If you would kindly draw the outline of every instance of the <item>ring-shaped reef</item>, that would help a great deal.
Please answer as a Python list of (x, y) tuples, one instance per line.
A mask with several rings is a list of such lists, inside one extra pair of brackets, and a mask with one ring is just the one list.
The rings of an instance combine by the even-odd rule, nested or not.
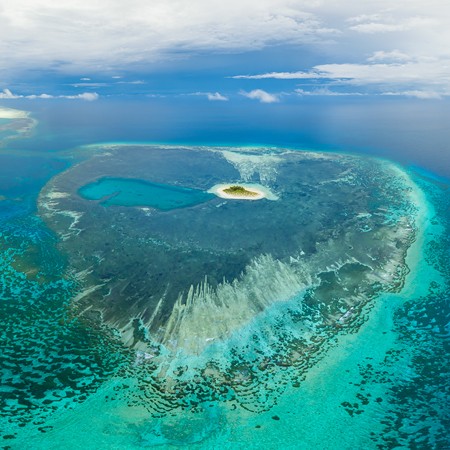
[[(91, 148), (82, 162), (52, 179), (40, 192), (38, 213), (59, 237), (58, 249), (68, 257), (68, 276), (79, 288), (70, 305), (71, 313), (133, 351), (135, 363), (129, 370), (141, 386), (128, 395), (155, 413), (162, 414), (175, 409), (203, 410), (208, 401), (230, 402), (255, 412), (270, 409), (288, 382), (297, 384), (339, 334), (358, 331), (378, 294), (400, 290), (408, 270), (404, 256), (414, 239), (420, 212), (417, 188), (402, 169), (384, 160), (349, 155), (267, 148), (226, 148), (113, 145)], [(211, 194), (212, 187), (225, 186), (259, 186), (267, 195), (257, 201), (237, 201)]]

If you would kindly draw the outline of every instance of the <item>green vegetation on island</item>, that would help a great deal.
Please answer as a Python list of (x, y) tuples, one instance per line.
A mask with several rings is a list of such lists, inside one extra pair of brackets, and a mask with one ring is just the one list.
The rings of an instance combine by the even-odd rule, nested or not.
[(233, 185), (223, 190), (224, 193), (231, 195), (242, 196), (253, 197), (258, 196), (258, 193), (253, 191), (248, 190), (241, 186), (237, 185)]

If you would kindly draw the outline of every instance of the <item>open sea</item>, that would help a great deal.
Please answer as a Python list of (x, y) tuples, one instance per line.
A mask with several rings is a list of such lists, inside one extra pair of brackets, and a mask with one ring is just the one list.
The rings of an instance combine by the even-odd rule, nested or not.
[[(242, 449), (450, 449), (450, 126), (450, 101), (386, 98), (310, 98), (267, 105), (246, 101), (209, 103), (198, 97), (171, 99), (100, 99), (94, 103), (65, 100), (4, 100), (0, 107), (27, 111), (30, 115), (18, 119), (0, 118), (0, 410), (0, 442), (3, 449), (134, 449), (143, 448)], [(262, 363), (252, 368), (246, 337), (260, 335), (276, 328), (279, 347), (288, 336), (282, 329), (294, 329), (297, 315), (305, 312), (304, 302), (310, 292), (306, 289), (261, 312), (241, 328), (241, 334), (230, 334), (226, 350), (241, 347), (249, 354), (246, 368), (232, 367), (234, 378), (223, 377), (220, 394), (211, 395), (203, 383), (207, 371), (189, 377), (189, 357), (177, 355), (180, 385), (161, 388), (147, 372), (145, 360), (154, 357), (145, 350), (131, 348), (97, 325), (95, 318), (81, 319), (71, 309), (83, 291), (81, 278), (71, 270), (72, 254), (84, 252), (83, 241), (71, 245), (79, 219), (74, 209), (65, 211), (71, 220), (67, 236), (58, 232), (64, 221), (48, 226), (41, 200), (50, 182), (58, 181), (100, 150), (147, 145), (204, 148), (237, 148), (270, 153), (269, 158), (279, 158), (270, 148), (305, 151), (387, 161), (393, 178), (398, 170), (409, 183), (407, 188), (391, 185), (401, 193), (408, 191), (414, 205), (414, 238), (408, 244), (404, 269), (395, 288), (376, 289), (368, 302), (355, 310), (355, 325), (342, 332), (324, 334), (308, 366), (284, 363), (278, 353), (267, 350), (263, 384), (259, 377)], [(191, 207), (202, 208), (212, 197), (193, 185), (167, 188), (163, 180), (132, 181), (117, 177), (112, 170), (106, 177), (87, 179), (81, 194), (87, 202), (102, 199), (105, 204), (93, 209), (92, 221), (112, 219), (101, 208), (145, 206), (148, 215), (154, 207), (175, 215), (171, 227), (158, 233), (161, 242), (151, 241), (152, 251), (164, 253), (163, 242), (178, 243), (180, 221)], [(367, 206), (377, 212), (377, 188), (384, 199), (389, 198), (388, 176), (381, 185), (358, 183), (370, 199)], [(312, 193), (314, 178), (296, 185), (296, 174), (285, 171), (290, 185)], [(342, 280), (321, 280), (321, 288), (343, 281), (345, 274), (331, 264), (329, 270)], [(228, 156), (241, 175), (253, 170)], [(107, 244), (108, 229), (101, 229), (95, 233)], [(233, 228), (250, 218), (236, 215)], [(342, 215), (328, 226), (348, 223)], [(190, 230), (194, 246), (201, 234)], [(124, 225), (125, 221), (115, 223), (114, 234)], [(152, 375), (160, 369), (157, 363), (152, 363)], [(52, 191), (54, 201), (65, 196)], [(120, 274), (126, 279), (125, 259)], [(350, 192), (344, 200), (355, 204)], [(200, 152), (198, 159), (211, 157)], [(214, 355), (223, 347), (217, 343)], [(201, 214), (212, 217), (206, 208)], [(185, 246), (180, 254), (190, 253)], [(356, 269), (347, 278), (356, 277)], [(256, 352), (265, 352), (255, 344)]]

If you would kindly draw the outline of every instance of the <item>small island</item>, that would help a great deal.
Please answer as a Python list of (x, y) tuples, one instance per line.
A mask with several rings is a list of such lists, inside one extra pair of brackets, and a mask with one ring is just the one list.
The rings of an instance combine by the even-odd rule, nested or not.
[(253, 191), (249, 190), (242, 186), (236, 185), (234, 185), (222, 190), (226, 193), (233, 196), (238, 196), (253, 197), (258, 196), (258, 192)]
[(276, 200), (279, 198), (271, 192), (268, 188), (257, 184), (218, 184), (209, 189), (207, 193), (212, 193), (221, 198), (241, 200), (260, 200), (264, 198), (271, 200)]

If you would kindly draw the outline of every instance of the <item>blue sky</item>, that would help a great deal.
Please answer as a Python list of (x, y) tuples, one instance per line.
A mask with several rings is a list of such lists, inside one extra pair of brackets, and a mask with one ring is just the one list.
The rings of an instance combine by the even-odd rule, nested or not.
[(450, 96), (450, 5), (446, 0), (412, 1), (294, 0), (129, 0), (76, 0), (4, 0), (0, 6), (0, 100), (25, 98), (49, 100), (56, 97), (92, 101), (102, 97), (118, 96), (181, 97), (191, 96), (213, 102), (248, 101), (267, 103), (291, 102), (314, 96), (380, 96), (440, 99)]

